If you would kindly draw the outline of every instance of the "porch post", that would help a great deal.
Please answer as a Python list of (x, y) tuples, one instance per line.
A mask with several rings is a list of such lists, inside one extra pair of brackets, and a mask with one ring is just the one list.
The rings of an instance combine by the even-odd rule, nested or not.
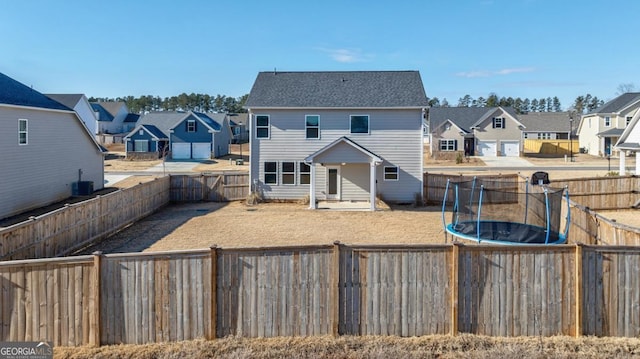
[(620, 150), (622, 151), (619, 151), (619, 159), (620, 157), (619, 166), (619, 174), (620, 176), (624, 176), (626, 173), (625, 174), (626, 168), (626, 154), (624, 150)]
[(375, 161), (371, 161), (370, 168), (370, 210), (375, 212), (376, 208), (376, 203), (375, 205), (376, 199), (376, 166)]
[(636, 163), (635, 164), (635, 174), (636, 176), (640, 176), (640, 151), (636, 151), (635, 154)]
[(310, 199), (310, 209), (315, 209), (317, 208), (316, 203), (315, 192), (316, 178), (316, 168), (315, 163), (311, 163), (309, 164), (310, 168), (310, 191), (309, 195)]

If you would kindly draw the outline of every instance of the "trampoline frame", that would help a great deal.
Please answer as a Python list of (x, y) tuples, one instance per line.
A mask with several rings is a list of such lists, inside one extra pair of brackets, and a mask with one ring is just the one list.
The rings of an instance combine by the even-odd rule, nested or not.
[[(448, 179), (444, 195), (442, 207), (442, 216), (443, 226), (447, 233), (460, 238), (480, 243), (484, 242), (505, 245), (524, 245), (528, 246), (564, 244), (567, 239), (571, 218), (570, 210), (569, 195), (567, 186), (563, 189), (567, 204), (567, 213), (564, 233), (557, 233), (558, 240), (549, 242), (551, 232), (549, 199), (548, 194), (548, 187), (541, 184), (545, 198), (546, 223), (545, 227), (535, 226), (527, 223), (529, 184), (527, 177), (525, 191), (525, 202), (524, 223), (514, 222), (502, 222), (528, 226), (535, 228), (543, 228), (546, 234), (544, 243), (525, 242), (513, 241), (506, 241), (480, 238), (481, 226), (482, 223), (493, 223), (499, 221), (485, 221), (481, 220), (482, 204), (484, 185), (480, 185), (480, 189), (476, 223), (477, 232), (475, 237), (455, 231), (456, 222), (447, 224), (445, 218), (446, 206), (451, 180)], [(454, 186), (455, 197), (453, 207), (454, 214), (459, 208), (459, 199), (458, 186)], [(470, 201), (473, 197), (473, 194), (476, 189), (476, 176), (472, 181)]]

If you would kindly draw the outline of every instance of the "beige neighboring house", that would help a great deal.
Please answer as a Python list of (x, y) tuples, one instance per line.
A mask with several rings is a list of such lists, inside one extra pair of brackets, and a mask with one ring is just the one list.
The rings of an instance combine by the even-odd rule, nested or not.
[(46, 94), (46, 96), (74, 110), (88, 129), (91, 134), (95, 136), (98, 132), (98, 123), (96, 115), (91, 106), (87, 98), (84, 94)]
[(604, 157), (609, 156), (618, 156), (620, 151), (613, 146), (620, 140), (624, 131), (630, 123), (632, 119), (638, 112), (640, 108), (640, 93), (625, 93), (604, 104), (593, 112), (582, 116), (578, 130), (579, 146), (587, 153), (591, 155)]
[(437, 107), (429, 109), (429, 127), (431, 131), (431, 138), (430, 145), (431, 153), (434, 158), (455, 158), (459, 152), (466, 156), (520, 156), (522, 145), (522, 131), (526, 128), (519, 120), (514, 109), (510, 107)]
[[(636, 111), (634, 116), (631, 119), (628, 125), (615, 145), (614, 150), (630, 155), (635, 154), (635, 175), (640, 175), (640, 111)], [(626, 175), (626, 156), (620, 156), (619, 175)]]

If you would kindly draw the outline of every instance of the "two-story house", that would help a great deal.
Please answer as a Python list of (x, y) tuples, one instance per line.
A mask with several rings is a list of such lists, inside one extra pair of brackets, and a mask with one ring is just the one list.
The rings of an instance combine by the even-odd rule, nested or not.
[[(614, 147), (615, 150), (631, 155), (631, 154), (635, 154), (635, 170), (634, 174), (637, 176), (640, 175), (640, 111), (636, 111)], [(620, 156), (619, 173), (621, 175), (626, 175), (626, 156)]]
[(83, 122), (91, 134), (96, 135), (98, 132), (98, 122), (94, 111), (86, 96), (83, 94), (46, 94), (46, 96), (74, 110)]
[(522, 132), (525, 127), (518, 119), (515, 109), (508, 107), (436, 107), (429, 110), (428, 118), (431, 131), (431, 140), (430, 147), (431, 155), (435, 158), (453, 159), (459, 153), (469, 156), (520, 156)]
[(311, 208), (317, 208), (317, 200), (350, 201), (368, 202), (368, 209), (375, 210), (376, 195), (387, 201), (411, 203), (422, 196), (423, 154), (422, 122), (428, 103), (419, 71), (307, 72), (274, 72), (259, 72), (245, 105), (249, 112), (250, 150), (250, 178), (253, 190), (261, 192), (265, 199), (298, 200), (308, 196)]
[(124, 123), (129, 113), (128, 107), (127, 107), (125, 102), (92, 102), (91, 105), (98, 121), (98, 133), (111, 134), (119, 134), (125, 132), (124, 127)]
[(0, 163), (0, 218), (4, 218), (53, 203), (72, 196), (74, 187), (81, 181), (86, 184), (93, 184), (85, 188), (102, 189), (104, 185), (104, 160), (102, 150), (92, 135), (74, 110), (5, 75), (0, 72), (0, 152), (2, 156)]
[(587, 153), (596, 156), (617, 156), (620, 152), (613, 147), (620, 138), (624, 130), (630, 123), (633, 117), (640, 110), (640, 93), (625, 93), (607, 102), (592, 112), (582, 116), (578, 129), (579, 145)]

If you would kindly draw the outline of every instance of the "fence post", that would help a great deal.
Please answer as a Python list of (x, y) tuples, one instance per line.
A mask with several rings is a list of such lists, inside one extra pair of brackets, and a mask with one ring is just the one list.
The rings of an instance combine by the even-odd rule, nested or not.
[(101, 344), (101, 317), (100, 313), (101, 309), (101, 263), (103, 254), (100, 250), (93, 253), (94, 272), (90, 289), (94, 297), (94, 305), (90, 315), (94, 318), (90, 319), (89, 336), (89, 345), (99, 347)]
[(333, 245), (332, 260), (332, 269), (331, 292), (331, 298), (332, 306), (331, 304), (332, 326), (332, 335), (336, 338), (339, 334), (339, 310), (340, 306), (339, 295), (340, 277), (339, 279), (340, 269), (340, 241), (334, 241)]
[(575, 317), (576, 322), (575, 325), (575, 337), (580, 337), (582, 334), (582, 292), (583, 288), (582, 265), (582, 244), (579, 243), (575, 245), (575, 271), (576, 275), (575, 282), (575, 302), (576, 300)]
[(450, 278), (451, 278), (451, 334), (453, 336), (457, 335), (458, 331), (458, 282), (459, 260), (459, 244), (455, 242), (452, 245), (451, 268)]
[(207, 339), (212, 340), (216, 338), (217, 332), (217, 245), (213, 244), (210, 248), (211, 264), (211, 274), (210, 283), (211, 287), (210, 304), (211, 308), (210, 313), (211, 313), (210, 322), (210, 332)]

